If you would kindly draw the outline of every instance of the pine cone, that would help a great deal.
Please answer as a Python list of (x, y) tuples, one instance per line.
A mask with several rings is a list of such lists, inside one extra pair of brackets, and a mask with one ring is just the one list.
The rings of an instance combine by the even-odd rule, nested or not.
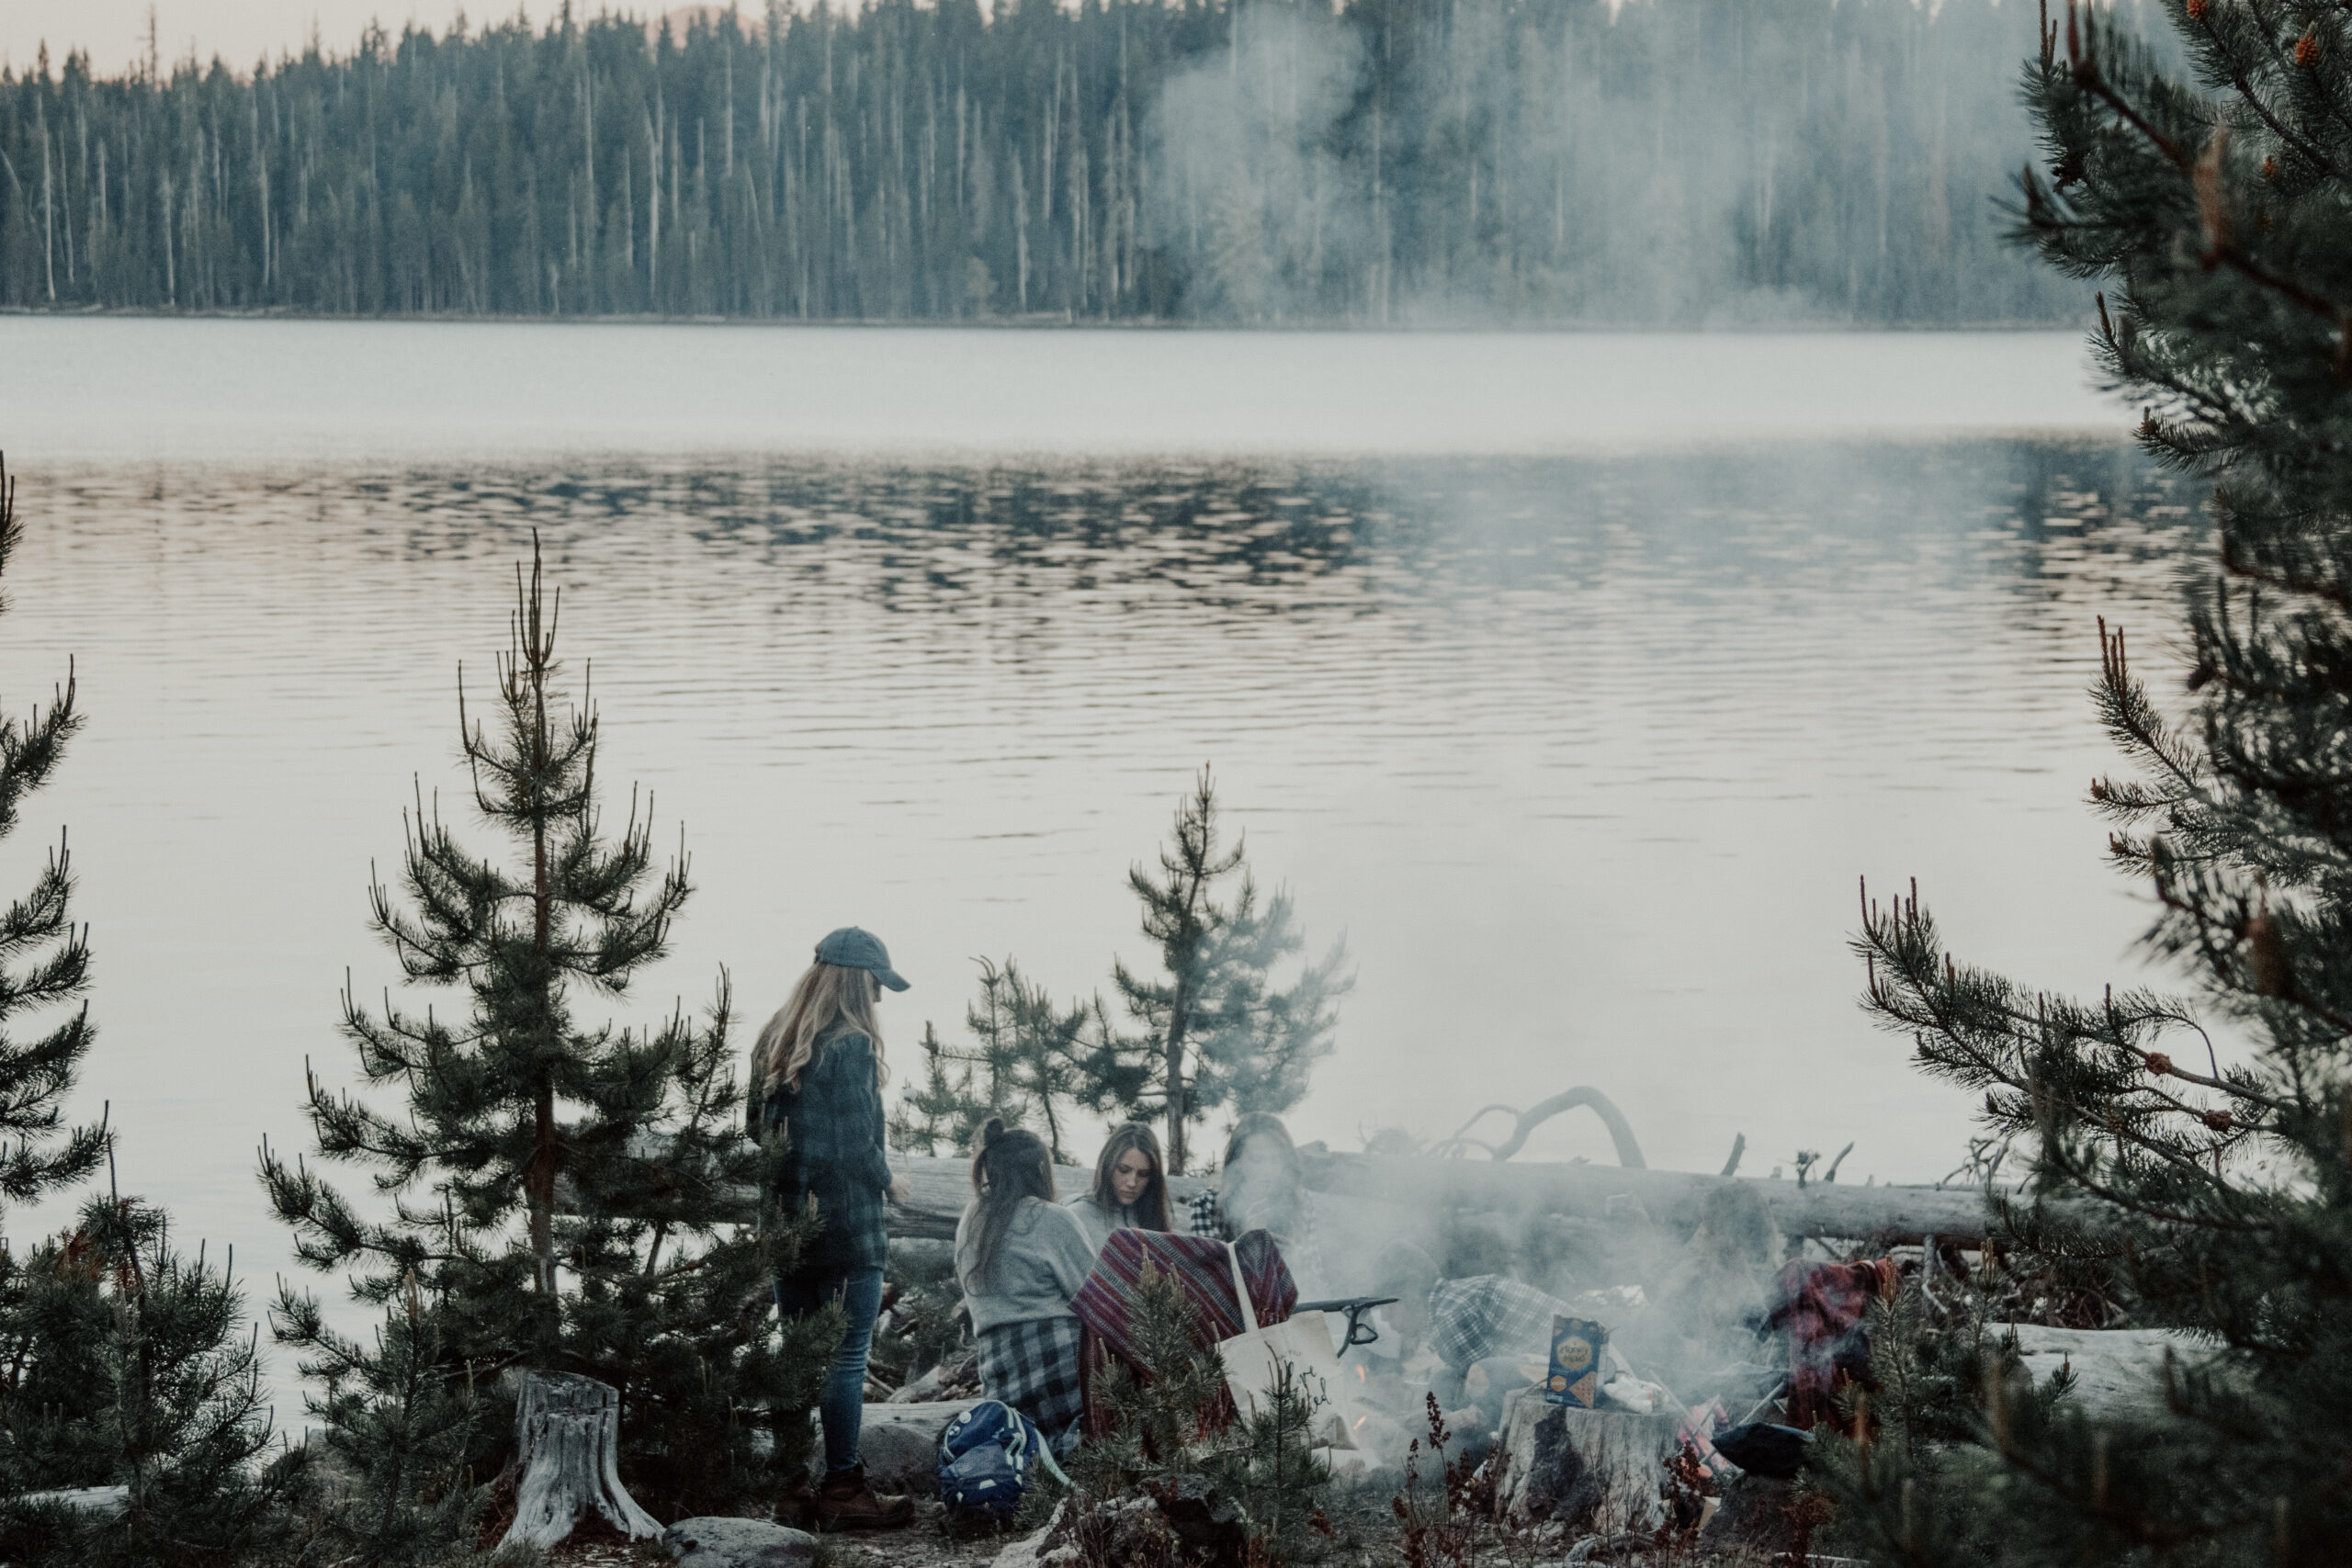
[(2294, 51), (2294, 61), (2298, 66), (2308, 68), (2315, 67), (2320, 58), (2320, 46), (2316, 38), (2315, 28), (2309, 28), (2297, 41)]

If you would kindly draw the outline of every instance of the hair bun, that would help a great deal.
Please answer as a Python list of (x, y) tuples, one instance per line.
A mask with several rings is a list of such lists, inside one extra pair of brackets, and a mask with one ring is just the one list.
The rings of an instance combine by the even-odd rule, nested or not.
[(990, 1117), (981, 1129), (979, 1145), (982, 1152), (990, 1148), (1005, 1135), (1007, 1129), (1001, 1118)]

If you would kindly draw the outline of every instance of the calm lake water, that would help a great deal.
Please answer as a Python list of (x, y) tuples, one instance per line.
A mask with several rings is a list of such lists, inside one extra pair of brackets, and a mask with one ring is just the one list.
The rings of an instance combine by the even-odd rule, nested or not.
[[(1791, 340), (1792, 362), (1876, 378), (1876, 418), (1800, 378), (1773, 394), (1760, 340), (1225, 338), (1213, 335), (792, 333), (7, 321), (15, 364), (0, 418), (28, 532), (0, 629), (0, 695), (17, 712), (77, 660), (90, 727), (0, 860), (11, 889), (68, 825), (98, 964), (85, 1112), (111, 1100), (127, 1186), (174, 1202), (184, 1235), (238, 1243), (243, 1272), (283, 1267), (251, 1172), (262, 1137), (302, 1148), (302, 1067), (347, 1081), (335, 994), (397, 976), (365, 924), (370, 863), (391, 868), (415, 791), (466, 815), (455, 746), (458, 674), (481, 695), (534, 528), (546, 545), (574, 673), (592, 665), (616, 812), (633, 782), (650, 792), (664, 840), (683, 829), (698, 886), (671, 959), (615, 1009), (624, 1021), (704, 1000), (725, 964), (753, 1021), (777, 1003), (818, 933), (852, 920), (881, 932), (915, 987), (885, 1012), (902, 1065), (926, 1020), (957, 1030), (979, 955), (1007, 956), (1063, 994), (1106, 989), (1113, 954), (1143, 957), (1124, 873), (1152, 852), (1193, 771), (1211, 761), (1261, 878), (1289, 886), (1313, 945), (1345, 933), (1360, 979), (1295, 1130), (1345, 1148), (1384, 1124), (1437, 1137), (1480, 1106), (1592, 1083), (1619, 1100), (1657, 1166), (1713, 1169), (1743, 1132), (1751, 1172), (1854, 1140), (1846, 1179), (1933, 1179), (1962, 1158), (1969, 1104), (1917, 1075), (1857, 1010), (1856, 878), (1919, 888), (1962, 948), (2053, 987), (2136, 976), (2137, 897), (2106, 874), (2085, 783), (2110, 761), (2086, 700), (2103, 614), (2164, 660), (2179, 560), (2202, 537), (2194, 492), (2101, 433), (2069, 338)], [(1157, 377), (1164, 396), (1116, 389), (1171, 438), (1158, 457), (999, 410), (894, 430), (893, 398), (931, 345), (945, 383), (977, 392), (989, 350), (1074, 409), (1104, 375)], [(1236, 386), (1246, 419), (1194, 394), (1227, 349), (1298, 387), (1368, 378), (1427, 407), (1405, 456), (1349, 456), (1318, 410), (1301, 410), (1294, 455), (1261, 385)], [(846, 354), (863, 340), (880, 359), (842, 372), (835, 455), (752, 428), (777, 394), (748, 364)], [(1419, 381), (1476, 383), (1486, 353), (1502, 434)], [(1610, 1156), (1595, 1124), (1552, 1126), (1522, 1157)], [(1580, 413), (1641, 374), (1655, 380), (1639, 430)], [(1653, 353), (1679, 355), (1687, 393), (1672, 410)], [(540, 416), (567, 395), (601, 410), (561, 430)], [(54, 1209), (9, 1215), (20, 1239), (56, 1219)], [(701, 352), (718, 368), (690, 386), (675, 370)]]

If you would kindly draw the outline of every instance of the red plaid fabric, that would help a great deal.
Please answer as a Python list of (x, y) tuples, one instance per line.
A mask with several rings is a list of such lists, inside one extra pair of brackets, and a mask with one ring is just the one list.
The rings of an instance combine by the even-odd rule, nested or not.
[(1868, 1348), (1864, 1321), (1871, 1300), (1894, 1296), (1898, 1276), (1891, 1260), (1881, 1259), (1845, 1265), (1802, 1261), (1786, 1264), (1776, 1280), (1774, 1303), (1766, 1320), (1766, 1329), (1782, 1329), (1788, 1334), (1791, 1369), (1790, 1425), (1803, 1430), (1837, 1418), (1833, 1394), (1839, 1386), (1867, 1377)]
[[(1071, 1306), (1086, 1331), (1080, 1370), (1087, 1384), (1086, 1431), (1102, 1430), (1102, 1415), (1091, 1395), (1091, 1380), (1100, 1357), (1115, 1357), (1139, 1374), (1129, 1334), (1130, 1309), (1146, 1265), (1175, 1282), (1195, 1312), (1195, 1345), (1204, 1351), (1244, 1330), (1225, 1243), (1212, 1238), (1124, 1228), (1112, 1234)], [(1299, 1294), (1276, 1244), (1265, 1231), (1250, 1231), (1234, 1243), (1256, 1326), (1267, 1326), (1287, 1320)]]

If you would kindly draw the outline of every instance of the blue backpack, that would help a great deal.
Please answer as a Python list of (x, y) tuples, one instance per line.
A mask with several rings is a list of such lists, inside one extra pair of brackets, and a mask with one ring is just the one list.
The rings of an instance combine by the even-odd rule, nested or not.
[(954, 1419), (942, 1435), (937, 1463), (937, 1492), (953, 1517), (1010, 1521), (1018, 1509), (1028, 1484), (1032, 1464), (1040, 1464), (1050, 1473), (1068, 1483), (1042, 1434), (1027, 1418), (1000, 1401), (987, 1399)]

